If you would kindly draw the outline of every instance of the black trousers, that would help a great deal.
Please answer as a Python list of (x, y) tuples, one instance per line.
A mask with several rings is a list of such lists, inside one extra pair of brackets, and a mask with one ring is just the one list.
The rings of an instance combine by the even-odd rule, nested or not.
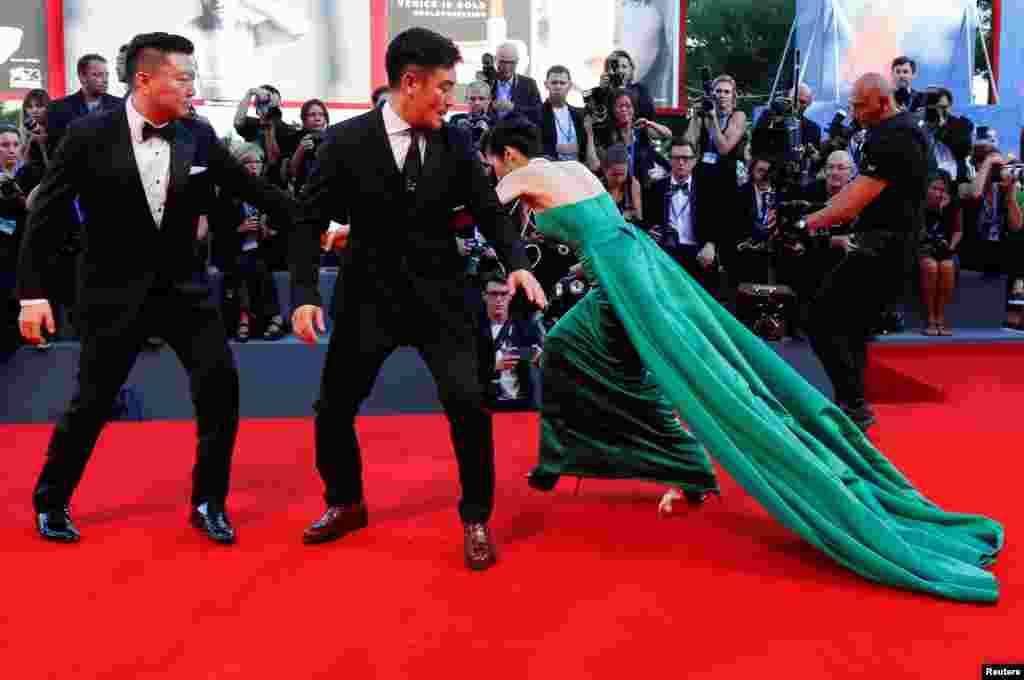
[(710, 268), (704, 268), (697, 262), (697, 256), (702, 247), (693, 245), (679, 245), (665, 251), (713, 297), (718, 298), (720, 289), (720, 277), (717, 258)]
[(394, 350), (403, 345), (415, 347), (433, 375), (450, 427), (451, 438), (458, 464), (462, 494), (458, 512), (464, 522), (484, 522), (489, 518), (493, 505), (495, 478), (492, 415), (486, 407), (479, 365), (480, 342), (473, 313), (465, 309), (464, 323), (425, 320), (414, 299), (392, 305), (377, 301), (344, 303), (330, 340), (322, 378), (320, 395), (315, 407), (316, 465), (325, 485), (325, 499), (328, 505), (345, 505), (363, 501), (362, 465), (360, 449), (354, 426), (355, 417), (363, 400), (369, 395), (382, 364)]
[(110, 418), (114, 401), (130, 372), (147, 336), (158, 335), (173, 349), (189, 376), (191, 397), (195, 406), (198, 440), (191, 501), (193, 505), (208, 501), (223, 502), (228, 494), (231, 459), (238, 427), (239, 411), (238, 374), (219, 314), (212, 304), (201, 305), (172, 292), (151, 295), (143, 305), (141, 318), (122, 329), (93, 329), (84, 324), (76, 389), (69, 406), (58, 421), (50, 440), (46, 461), (36, 484), (33, 501), (37, 512), (55, 510), (67, 505), (80, 481), (101, 431)]
[(853, 254), (840, 261), (826, 276), (808, 303), (806, 329), (811, 346), (833, 385), (835, 402), (855, 408), (865, 403), (865, 370), (867, 358), (867, 341), (883, 308), (898, 292), (903, 270), (901, 255), (894, 250), (885, 256)]

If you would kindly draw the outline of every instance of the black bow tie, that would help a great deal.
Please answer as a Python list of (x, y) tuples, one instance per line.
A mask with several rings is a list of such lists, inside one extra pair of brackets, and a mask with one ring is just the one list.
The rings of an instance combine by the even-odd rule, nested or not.
[(689, 192), (689, 183), (680, 184), (676, 183), (672, 183), (670, 186), (670, 193), (673, 194), (677, 192)]
[(167, 124), (158, 128), (145, 121), (142, 131), (142, 139), (145, 141), (154, 136), (162, 138), (169, 143), (173, 143), (175, 134), (173, 124)]

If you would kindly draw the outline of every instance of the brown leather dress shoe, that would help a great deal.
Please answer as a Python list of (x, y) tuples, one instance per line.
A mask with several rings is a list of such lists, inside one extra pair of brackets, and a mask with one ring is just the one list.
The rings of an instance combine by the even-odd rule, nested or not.
[(482, 523), (464, 523), (465, 553), (465, 565), (472, 570), (484, 570), (494, 565), (496, 561), (496, 547), (490, 535), (488, 527)]
[(313, 523), (304, 531), (303, 542), (307, 544), (318, 544), (335, 540), (345, 535), (368, 525), (368, 513), (365, 503), (343, 506), (330, 506), (318, 520)]

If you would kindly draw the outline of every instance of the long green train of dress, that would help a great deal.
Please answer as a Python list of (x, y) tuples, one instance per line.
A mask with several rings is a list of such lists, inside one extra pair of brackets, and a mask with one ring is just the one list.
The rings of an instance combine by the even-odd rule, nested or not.
[[(983, 516), (945, 512), (917, 491), (846, 416), (705, 292), (643, 232), (624, 222), (610, 197), (603, 195), (537, 213), (537, 227), (545, 236), (574, 246), (595, 289), (558, 322), (546, 340), (540, 462), (542, 472), (593, 477), (650, 479), (694, 490), (716, 488), (713, 470), (701, 445), (776, 519), (847, 568), (873, 581), (962, 601), (995, 602), (998, 598), (998, 580), (982, 567), (993, 563), (1004, 542), (1002, 525)], [(673, 417), (673, 407), (697, 438), (685, 431)]]

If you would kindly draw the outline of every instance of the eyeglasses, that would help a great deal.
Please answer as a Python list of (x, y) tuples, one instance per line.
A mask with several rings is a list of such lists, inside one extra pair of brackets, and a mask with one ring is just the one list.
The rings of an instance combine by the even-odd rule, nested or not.
[(498, 59), (496, 64), (499, 64), (514, 65), (518, 63), (518, 59), (511, 60), (509, 59)]
[(485, 294), (487, 298), (496, 299), (507, 298), (512, 296), (512, 293), (507, 291), (487, 291)]
[(672, 155), (671, 158), (672, 161), (683, 161), (688, 162), (696, 159), (698, 157), (695, 155)]

